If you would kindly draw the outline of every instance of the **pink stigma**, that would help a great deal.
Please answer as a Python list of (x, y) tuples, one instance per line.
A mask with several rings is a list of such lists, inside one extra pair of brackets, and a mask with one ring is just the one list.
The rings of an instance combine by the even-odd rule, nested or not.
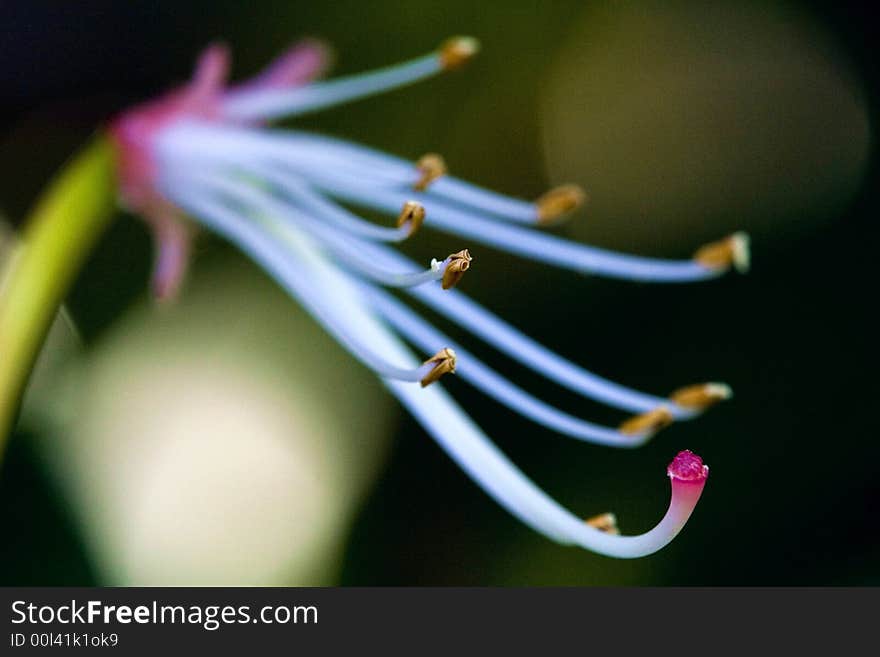
[(688, 482), (702, 482), (708, 475), (708, 466), (704, 465), (703, 461), (700, 457), (689, 450), (685, 450), (678, 453), (668, 467), (667, 472), (670, 477), (676, 480)]

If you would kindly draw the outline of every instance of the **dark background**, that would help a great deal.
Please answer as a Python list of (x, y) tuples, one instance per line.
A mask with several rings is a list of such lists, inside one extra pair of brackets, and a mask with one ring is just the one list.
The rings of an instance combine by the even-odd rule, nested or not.
[[(455, 380), (448, 387), (513, 460), (562, 500), (588, 500), (595, 513), (613, 507), (627, 532), (647, 528), (667, 504), (663, 468), (678, 448), (693, 448), (713, 467), (701, 505), (681, 537), (659, 554), (637, 561), (618, 561), (556, 545), (522, 526), (473, 485), (407, 415), (400, 411), (390, 460), (360, 512), (347, 544), (341, 584), (572, 584), (736, 585), (741, 584), (880, 584), (877, 386), (873, 355), (877, 221), (876, 161), (872, 157), (857, 190), (829, 220), (811, 224), (808, 230), (765, 230), (753, 244), (754, 269), (747, 277), (730, 276), (711, 284), (669, 288), (581, 279), (486, 253), (486, 278), (467, 291), (563, 354), (589, 353), (590, 368), (643, 389), (659, 391), (711, 376), (731, 383), (737, 396), (699, 421), (671, 428), (641, 450), (620, 452), (566, 441), (527, 423)], [(332, 42), (341, 56), (336, 72), (351, 72), (421, 53), (450, 33), (479, 34), (487, 59), (456, 77), (427, 83), (418, 114), (449, 119), (426, 127), (422, 118), (403, 123), (404, 99), (397, 95), (309, 118), (303, 124), (413, 157), (426, 149), (419, 141), (447, 141), (464, 174), (486, 185), (532, 197), (546, 186), (536, 114), (542, 72), (585, 3), (364, 2), (2, 2), (0, 66), (0, 196), (3, 212), (14, 224), (20, 221), (50, 174), (112, 113), (187, 76), (194, 53), (220, 34), (236, 47), (236, 71), (252, 71), (298, 34), (318, 34)], [(0, 476), (0, 583), (8, 585), (102, 584), (82, 547), (82, 536), (24, 430), (15, 434)], [(124, 216), (105, 237), (71, 295), (69, 307), (87, 345), (94, 343), (121, 312), (143, 298), (150, 265), (150, 239), (141, 224)], [(875, 115), (877, 84), (871, 15), (859, 3), (817, 2), (794, 5), (836, 37), (866, 92), (871, 123)], [(507, 66), (517, 72), (495, 90), (499, 113), (458, 114), (456, 97)], [(577, 409), (598, 420), (615, 421), (616, 416), (595, 405)], [(527, 279), (515, 294), (503, 285), (507, 271)], [(697, 242), (683, 241), (670, 256), (687, 256)], [(553, 400), (574, 409), (575, 399), (560, 392)], [(497, 160), (485, 155), (501, 143), (508, 149)], [(504, 105), (509, 93), (517, 93), (516, 109)]]

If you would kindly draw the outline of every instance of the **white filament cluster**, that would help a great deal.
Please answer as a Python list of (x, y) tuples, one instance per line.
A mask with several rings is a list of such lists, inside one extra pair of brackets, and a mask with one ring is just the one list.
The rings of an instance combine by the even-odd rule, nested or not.
[(195, 219), (240, 248), (288, 290), (348, 351), (384, 379), (387, 386), (470, 476), (501, 504), (528, 525), (554, 539), (617, 557), (635, 557), (654, 552), (674, 538), (694, 506), (676, 502), (674, 483), (672, 505), (656, 528), (641, 536), (614, 536), (593, 528), (555, 502), (511, 463), (440, 386), (416, 386), (434, 366), (417, 360), (403, 340), (430, 354), (449, 346), (458, 353), (457, 375), (518, 413), (557, 432), (584, 441), (619, 447), (636, 447), (650, 438), (649, 434), (634, 436), (575, 417), (528, 393), (469, 353), (382, 287), (403, 288), (406, 293), (524, 365), (579, 394), (628, 412), (642, 413), (665, 403), (677, 418), (690, 418), (696, 412), (597, 376), (539, 344), (458, 291), (441, 289), (438, 283), (449, 260), (435, 261), (421, 270), (389, 245), (407, 238), (408, 228), (383, 227), (364, 220), (339, 202), (396, 215), (405, 201), (416, 200), (426, 209), (425, 226), (452, 233), (486, 245), (577, 272), (645, 281), (683, 282), (712, 278), (720, 272), (690, 260), (670, 261), (613, 253), (539, 232), (536, 204), (488, 191), (452, 177), (441, 177), (420, 193), (412, 189), (420, 174), (414, 164), (358, 145), (323, 136), (251, 126), (244, 124), (312, 111), (411, 83), (442, 70), (437, 53), (366, 75), (309, 85), (291, 90), (264, 89), (236, 92), (224, 101), (221, 121), (179, 120), (162, 129), (154, 142), (159, 192)]

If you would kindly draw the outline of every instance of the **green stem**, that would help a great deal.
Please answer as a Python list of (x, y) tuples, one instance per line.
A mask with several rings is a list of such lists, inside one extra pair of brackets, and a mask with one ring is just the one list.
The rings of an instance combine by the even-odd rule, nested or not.
[(115, 182), (112, 146), (103, 135), (99, 135), (61, 170), (42, 195), (26, 223), (21, 243), (15, 249), (0, 277), (0, 464), (16, 416), (24, 387), (49, 327), (80, 268), (113, 214), (115, 195)]

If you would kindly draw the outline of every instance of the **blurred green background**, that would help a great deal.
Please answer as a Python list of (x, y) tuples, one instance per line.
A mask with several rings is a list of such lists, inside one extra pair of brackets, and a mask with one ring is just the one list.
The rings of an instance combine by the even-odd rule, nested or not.
[[(649, 286), (575, 276), (426, 231), (404, 249), (421, 260), (469, 245), (476, 265), (462, 289), (543, 342), (602, 375), (660, 395), (693, 381), (722, 380), (734, 387), (735, 398), (695, 421), (673, 426), (640, 451), (617, 451), (567, 440), (529, 423), (453, 379), (443, 383), (520, 467), (578, 514), (616, 511), (623, 533), (643, 532), (659, 518), (667, 504), (666, 464), (684, 447), (701, 454), (713, 471), (702, 501), (682, 535), (662, 552), (640, 560), (619, 561), (556, 545), (517, 522), (477, 488), (379, 386), (258, 271), (216, 238), (200, 241), (193, 278), (178, 308), (155, 309), (146, 296), (152, 246), (143, 224), (122, 212), (75, 285), (66, 308), (76, 330), (60, 322), (0, 474), (0, 585), (209, 583), (391, 585), (597, 585), (880, 584), (880, 450), (873, 407), (878, 391), (869, 338), (874, 332), (877, 192), (872, 130), (877, 88), (870, 15), (858, 3), (836, 2), (356, 2), (65, 2), (5, 1), (0, 69), (0, 213), (17, 226), (49, 176), (112, 114), (185, 78), (198, 51), (216, 37), (231, 43), (238, 77), (254, 71), (295, 38), (312, 34), (332, 42), (338, 57), (333, 73), (350, 73), (422, 54), (453, 33), (477, 35), (484, 50), (467, 68), (413, 88), (349, 105), (297, 122), (408, 157), (440, 151), (458, 176), (518, 196), (533, 198), (553, 183), (578, 182), (591, 193), (590, 206), (557, 232), (577, 240), (649, 255), (687, 258), (700, 244), (741, 228), (753, 234), (753, 272), (693, 286)], [(621, 415), (569, 395), (469, 339), (466, 344), (521, 384), (576, 414), (615, 424)]]

